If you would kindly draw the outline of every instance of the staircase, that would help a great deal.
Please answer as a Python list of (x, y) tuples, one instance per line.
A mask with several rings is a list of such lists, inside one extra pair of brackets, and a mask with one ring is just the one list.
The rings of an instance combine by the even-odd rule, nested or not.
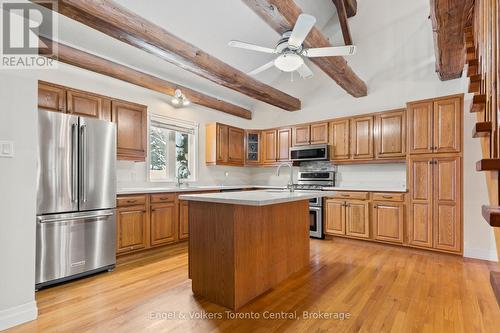
[[(469, 80), (468, 92), (474, 94), (470, 111), (476, 114), (477, 122), (473, 130), (472, 136), (481, 140), (483, 158), (476, 163), (476, 170), (486, 172), (488, 190), (489, 194), (489, 205), (482, 206), (482, 215), (487, 223), (495, 229), (495, 234), (497, 249), (500, 258), (500, 190), (499, 182), (500, 164), (500, 135), (499, 131), (500, 103), (500, 93), (499, 89), (500, 79), (499, 73), (500, 69), (499, 53), (499, 0), (475, 0), (472, 16), (472, 25), (465, 29), (465, 45), (467, 69)], [(490, 280), (498, 302), (500, 306), (500, 272), (492, 271)]]

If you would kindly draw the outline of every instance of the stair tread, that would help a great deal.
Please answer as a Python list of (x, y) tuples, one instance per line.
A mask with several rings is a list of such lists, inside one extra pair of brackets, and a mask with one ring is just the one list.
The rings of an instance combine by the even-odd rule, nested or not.
[(488, 222), (488, 224), (494, 227), (500, 227), (500, 206), (493, 206), (483, 205), (482, 208), (482, 215), (484, 219)]
[(483, 136), (489, 135), (491, 133), (492, 129), (492, 123), (490, 122), (479, 122), (477, 123), (476, 123), (473, 129), (473, 138), (477, 138)]
[(476, 162), (476, 171), (500, 171), (500, 159), (481, 159), (480, 161)]
[(473, 96), (473, 101), (470, 112), (479, 112), (483, 111), (486, 105), (486, 95), (482, 94), (477, 94)]
[(470, 82), (478, 82), (482, 80), (482, 78), (481, 74), (473, 74), (475, 75), (472, 75), (468, 78), (470, 78)]

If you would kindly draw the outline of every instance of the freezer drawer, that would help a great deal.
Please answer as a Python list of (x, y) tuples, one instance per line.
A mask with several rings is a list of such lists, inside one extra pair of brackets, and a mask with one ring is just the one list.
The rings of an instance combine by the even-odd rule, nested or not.
[(81, 213), (63, 214), (41, 216), (37, 217), (36, 268), (36, 283), (38, 287), (94, 272), (100, 269), (105, 269), (116, 264), (115, 246), (116, 240), (116, 217), (115, 210), (101, 210)]

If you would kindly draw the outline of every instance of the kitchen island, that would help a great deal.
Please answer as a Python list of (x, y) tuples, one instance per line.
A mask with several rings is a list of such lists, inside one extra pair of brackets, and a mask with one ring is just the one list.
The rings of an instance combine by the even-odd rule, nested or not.
[(271, 289), (294, 273), (309, 266), (309, 199), (331, 195), (334, 192), (322, 191), (296, 191), (292, 193), (281, 190), (263, 190), (220, 193), (181, 195), (179, 199), (189, 201), (189, 275), (192, 281), (192, 288), (194, 295), (203, 297), (214, 303), (235, 310), (240, 308), (258, 296)]

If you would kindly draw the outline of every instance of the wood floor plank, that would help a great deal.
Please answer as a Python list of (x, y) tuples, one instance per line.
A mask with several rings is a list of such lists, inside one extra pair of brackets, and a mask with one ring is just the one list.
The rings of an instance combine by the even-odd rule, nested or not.
[[(188, 255), (186, 243), (119, 258), (116, 270), (40, 291), (36, 295), (39, 311), (38, 320), (11, 329), (6, 332), (250, 332), (473, 332), (496, 332), (500, 326), (500, 311), (489, 283), (489, 269), (499, 270), (497, 264), (485, 261), (464, 259), (457, 256), (335, 238), (330, 240), (311, 240), (309, 267), (296, 273), (273, 289), (231, 315), (248, 316), (242, 319), (227, 318), (225, 309), (193, 296), (187, 270)], [(311, 313), (349, 313), (351, 317), (343, 320), (304, 318), (303, 311)], [(263, 319), (264, 313), (296, 313), (297, 319)], [(202, 316), (203, 314), (220, 315), (222, 319), (190, 319), (190, 315)], [(247, 318), (252, 314), (259, 314), (259, 318)], [(161, 317), (173, 313), (174, 318)]]

